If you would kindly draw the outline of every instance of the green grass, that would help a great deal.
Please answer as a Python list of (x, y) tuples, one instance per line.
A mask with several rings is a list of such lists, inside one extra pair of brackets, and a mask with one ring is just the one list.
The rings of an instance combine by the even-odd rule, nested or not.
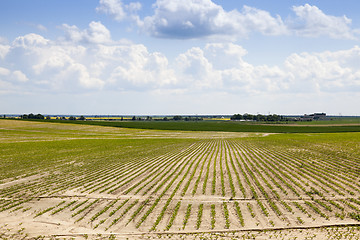
[[(51, 120), (42, 120), (41, 121), (63, 123), (82, 124), (89, 125), (106, 126), (128, 128), (145, 129), (168, 130), (193, 131), (213, 131), (236, 132), (256, 132), (279, 133), (325, 133), (348, 132), (360, 132), (360, 125), (328, 126), (314, 125), (309, 126), (297, 125), (298, 126), (283, 124), (277, 124), (273, 125), (269, 124), (264, 124), (248, 123), (228, 121), (200, 121), (196, 122), (174, 121), (170, 121), (166, 122), (162, 121), (120, 121), (116, 122), (96, 121), (73, 121)], [(329, 121), (327, 122), (330, 124), (333, 122)], [(40, 120), (30, 120), (33, 121), (40, 121)]]
[[(45, 173), (50, 174), (57, 171), (70, 172), (85, 171), (104, 165), (123, 163), (136, 159), (141, 159), (170, 151), (177, 148), (187, 146), (195, 141), (194, 140), (169, 138), (163, 139), (145, 138), (141, 139), (132, 139), (131, 134), (127, 139), (110, 134), (101, 133), (93, 139), (88, 139), (93, 137), (80, 130), (64, 131), (66, 130), (56, 130), (56, 126), (47, 130), (47, 123), (40, 123), (40, 127), (36, 126), (28, 127), (24, 130), (24, 127), (18, 127), (6, 124), (0, 120), (0, 125), (6, 129), (0, 129), (0, 136), (5, 137), (0, 143), (0, 181), (4, 179), (36, 174), (39, 173)], [(7, 138), (5, 134), (1, 136), (1, 132), (11, 132), (11, 136)]]
[(331, 119), (327, 120), (312, 121), (308, 122), (307, 121), (301, 122), (294, 122), (298, 125), (320, 125), (339, 124), (360, 124), (360, 117), (331, 117), (329, 118)]

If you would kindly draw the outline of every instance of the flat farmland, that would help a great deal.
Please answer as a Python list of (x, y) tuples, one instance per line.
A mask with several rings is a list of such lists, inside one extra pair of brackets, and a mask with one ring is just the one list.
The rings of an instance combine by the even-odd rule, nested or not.
[(360, 133), (310, 133), (288, 134), (212, 132), (127, 129), (111, 127), (67, 124), (0, 120), (0, 237), (10, 239), (37, 238), (50, 239), (149, 239), (158, 238), (191, 239), (360, 239)]

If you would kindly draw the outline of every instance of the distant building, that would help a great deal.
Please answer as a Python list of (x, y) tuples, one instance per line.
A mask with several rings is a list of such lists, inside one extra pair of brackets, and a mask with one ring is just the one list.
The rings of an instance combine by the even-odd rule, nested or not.
[(312, 114), (309, 115), (305, 114), (303, 115), (305, 116), (301, 117), (302, 122), (303, 121), (307, 121), (318, 120), (326, 120), (326, 113), (316, 113)]

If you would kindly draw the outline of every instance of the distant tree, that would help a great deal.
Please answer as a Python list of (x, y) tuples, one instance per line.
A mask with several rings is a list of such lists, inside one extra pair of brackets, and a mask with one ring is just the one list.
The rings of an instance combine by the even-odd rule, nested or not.
[(35, 117), (35, 119), (45, 119), (45, 117), (41, 114), (37, 114)]
[(151, 121), (152, 119), (152, 117), (148, 116), (146, 118), (147, 121)]
[(123, 121), (123, 117), (121, 117), (121, 121)]
[(136, 120), (136, 116), (133, 116), (132, 119), (132, 121), (135, 121)]
[(232, 120), (242, 120), (243, 118), (244, 117), (240, 114), (235, 114), (229, 118)]
[(51, 120), (51, 117), (50, 116), (46, 116), (46, 120)]
[(20, 118), (25, 119), (45, 119), (45, 117), (43, 115), (39, 114), (35, 115), (32, 113), (31, 113), (28, 115), (25, 114), (20, 116)]
[(80, 116), (79, 119), (80, 120), (84, 121), (86, 118), (84, 116)]
[(280, 115), (275, 114), (269, 115), (262, 115), (260, 114), (254, 115), (246, 113), (243, 115), (239, 114), (235, 114), (229, 119), (234, 120), (242, 120), (240, 119), (249, 120), (258, 121), (271, 122), (284, 121), (288, 121), (288, 119)]
[(165, 118), (164, 116), (163, 121), (169, 121), (169, 120), (166, 116)]
[(246, 120), (254, 120), (254, 116), (251, 114), (246, 113), (243, 115), (243, 119)]
[(178, 121), (182, 120), (183, 119), (182, 116), (177, 116), (179, 115), (175, 116), (174, 115), (173, 120)]
[(70, 115), (69, 120), (76, 120), (76, 117), (72, 116), (71, 117)]
[(256, 119), (256, 121), (265, 121), (266, 119), (267, 118), (263, 115), (259, 114), (257, 114)]

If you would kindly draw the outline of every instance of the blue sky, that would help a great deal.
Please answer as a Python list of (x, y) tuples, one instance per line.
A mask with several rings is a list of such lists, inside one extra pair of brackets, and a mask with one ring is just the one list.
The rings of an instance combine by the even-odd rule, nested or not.
[(321, 111), (329, 114), (360, 115), (360, 110), (357, 106), (360, 101), (360, 30), (359, 1), (271, 1), (249, 0), (242, 1), (178, 0), (127, 1), (123, 0), (51, 0), (1, 0), (0, 5), (0, 113), (89, 114), (213, 114), (256, 113), (301, 114)]

